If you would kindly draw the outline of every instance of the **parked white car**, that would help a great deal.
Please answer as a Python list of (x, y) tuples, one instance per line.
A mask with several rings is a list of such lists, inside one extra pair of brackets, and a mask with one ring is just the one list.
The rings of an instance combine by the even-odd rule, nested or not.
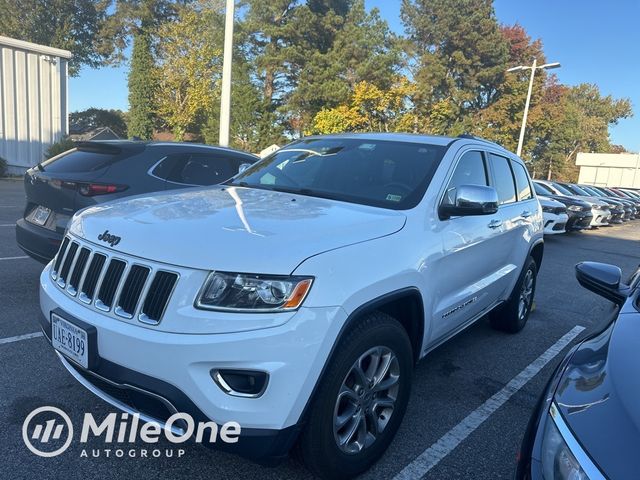
[(41, 276), (42, 327), (63, 364), (80, 383), (118, 408), (163, 422), (175, 410), (220, 423), (237, 420), (243, 429), (238, 443), (228, 447), (259, 460), (282, 458), (296, 442), (306, 465), (325, 478), (346, 478), (364, 471), (384, 453), (399, 427), (409, 400), (413, 363), (488, 313), (493, 327), (515, 333), (523, 328), (529, 316), (543, 253), (543, 215), (522, 160), (498, 145), (472, 137), (452, 138), (397, 134), (352, 134), (303, 138), (279, 150), (220, 186), (135, 197), (86, 209), (74, 216), (57, 257), (46, 267)]
[(568, 219), (567, 209), (565, 205), (550, 198), (538, 195), (538, 199), (541, 205), (543, 213), (544, 231), (544, 235), (549, 235), (565, 233), (567, 229), (565, 229)]
[(535, 182), (543, 185), (549, 189), (555, 194), (572, 198), (577, 198), (591, 205), (592, 209), (592, 218), (590, 226), (593, 227), (607, 226), (612, 216), (609, 203), (594, 197), (580, 196), (574, 194), (555, 182), (542, 180), (535, 180)]

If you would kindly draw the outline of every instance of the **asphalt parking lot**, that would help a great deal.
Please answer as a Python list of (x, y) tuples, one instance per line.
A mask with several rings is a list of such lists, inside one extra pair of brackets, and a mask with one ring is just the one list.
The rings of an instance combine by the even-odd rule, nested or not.
[[(526, 328), (516, 336), (493, 331), (486, 321), (481, 321), (429, 355), (416, 367), (411, 400), (402, 427), (386, 455), (364, 478), (461, 478), (486, 479), (509, 478), (513, 475), (516, 453), (531, 411), (552, 370), (572, 343), (605, 321), (612, 308), (607, 301), (581, 288), (574, 277), (573, 266), (582, 259), (618, 264), (627, 276), (635, 270), (639, 260), (640, 220), (615, 227), (547, 238), (543, 265), (539, 274), (535, 309)], [(15, 337), (39, 332), (38, 278), (42, 265), (26, 257), (15, 243), (14, 223), (21, 216), (24, 200), (21, 182), (0, 180), (0, 359), (2, 378), (0, 385), (0, 478), (182, 478), (192, 480), (200, 478), (260, 478), (264, 480), (280, 478), (310, 478), (309, 473), (293, 459), (275, 468), (261, 467), (237, 457), (190, 444), (184, 445), (185, 453), (181, 458), (118, 458), (102, 453), (99, 459), (81, 457), (82, 446), (75, 443), (62, 455), (52, 458), (37, 457), (26, 448), (21, 433), (23, 421), (34, 408), (46, 405), (58, 406), (79, 423), (85, 411), (102, 418), (114, 409), (80, 386), (59, 363), (51, 348), (41, 336), (20, 339)], [(520, 373), (533, 364), (542, 370), (532, 376)], [(105, 449), (105, 443), (96, 441), (86, 444), (85, 449)]]

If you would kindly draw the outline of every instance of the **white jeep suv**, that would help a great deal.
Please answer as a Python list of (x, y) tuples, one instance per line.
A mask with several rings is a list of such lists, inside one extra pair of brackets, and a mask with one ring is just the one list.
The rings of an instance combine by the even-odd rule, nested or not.
[(42, 326), (65, 367), (83, 385), (116, 407), (162, 422), (177, 411), (219, 424), (236, 421), (243, 427), (237, 444), (215, 444), (267, 463), (284, 457), (294, 444), (310, 469), (327, 478), (347, 478), (365, 470), (385, 451), (401, 423), (409, 397), (414, 362), (488, 313), (493, 326), (512, 333), (521, 330), (529, 317), (543, 253), (543, 215), (522, 160), (496, 144), (468, 136), (453, 138), (400, 134), (351, 134), (303, 138), (286, 146), (220, 186), (139, 196), (84, 209), (73, 217), (60, 250), (41, 275)]

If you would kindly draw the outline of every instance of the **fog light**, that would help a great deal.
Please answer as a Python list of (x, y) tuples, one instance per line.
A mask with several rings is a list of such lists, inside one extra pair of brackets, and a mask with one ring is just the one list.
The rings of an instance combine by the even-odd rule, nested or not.
[(247, 370), (214, 369), (210, 371), (211, 376), (217, 385), (226, 393), (233, 396), (256, 398), (261, 396), (265, 391), (268, 381), (268, 374), (264, 372)]

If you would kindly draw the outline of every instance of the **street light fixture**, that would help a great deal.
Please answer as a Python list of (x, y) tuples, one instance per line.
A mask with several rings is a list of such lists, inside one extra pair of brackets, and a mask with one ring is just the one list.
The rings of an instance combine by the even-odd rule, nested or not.
[(531, 73), (523, 118), (520, 132), (517, 150), (516, 154), (520, 157), (522, 149), (530, 101), (535, 73), (539, 69), (551, 69), (558, 68), (562, 65), (558, 62), (549, 63), (538, 66), (536, 57), (534, 58), (532, 66), (525, 66), (521, 65), (510, 68), (506, 71), (510, 73), (527, 70), (531, 70)]

